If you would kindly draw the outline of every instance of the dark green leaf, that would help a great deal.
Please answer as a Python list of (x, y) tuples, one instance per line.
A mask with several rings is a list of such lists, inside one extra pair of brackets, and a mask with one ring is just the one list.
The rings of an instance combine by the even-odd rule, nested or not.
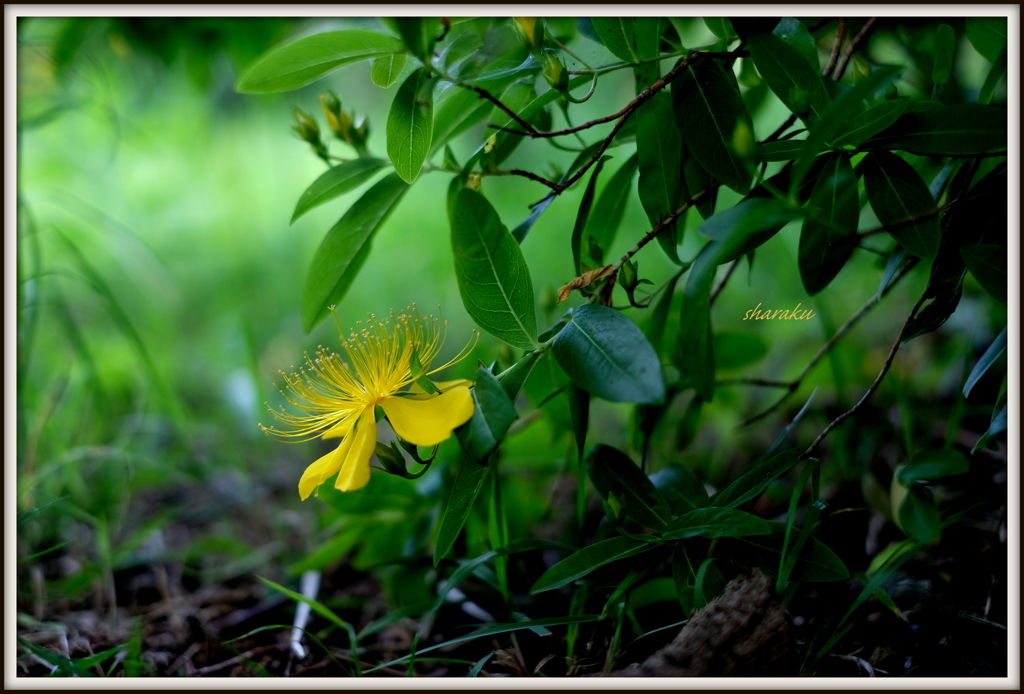
[(960, 254), (967, 268), (983, 288), (995, 299), (1005, 304), (1007, 300), (1008, 277), (1007, 272), (1007, 250), (1004, 246), (985, 244), (974, 244), (965, 246), (960, 250)]
[(420, 59), (425, 64), (430, 63), (436, 38), (439, 34), (441, 27), (439, 20), (431, 17), (395, 17), (393, 21), (405, 45), (413, 55)]
[(1007, 44), (1007, 31), (1008, 21), (1006, 17), (968, 17), (966, 21), (966, 34), (969, 41), (978, 52), (990, 62), (995, 63), (999, 54)]
[(753, 16), (735, 17), (729, 17), (730, 21), (739, 38), (746, 41), (755, 33), (763, 33), (772, 32), (782, 18), (773, 16)]
[(939, 540), (941, 533), (941, 522), (938, 510), (926, 491), (919, 487), (914, 487), (908, 491), (901, 504), (898, 511), (900, 526), (908, 536), (919, 542), (930, 544)]
[(341, 301), (369, 253), (373, 236), (386, 220), (409, 187), (395, 172), (380, 180), (357, 200), (327, 234), (314, 256), (303, 291), (302, 312), (303, 327), (308, 332), (327, 315), (329, 307)]
[(592, 238), (599, 248), (606, 253), (610, 250), (623, 217), (630, 194), (633, 180), (638, 168), (638, 156), (634, 154), (615, 173), (598, 196), (588, 220), (584, 235)]
[(985, 374), (996, 361), (1005, 353), (1007, 346), (1007, 332), (1008, 328), (1006, 326), (987, 349), (971, 372), (963, 388), (963, 394), (966, 399), (974, 386)]
[(978, 99), (976, 103), (985, 105), (990, 104), (998, 85), (1007, 74), (1007, 48), (1004, 46), (991, 68), (979, 93)]
[(922, 155), (945, 156), (967, 156), (1007, 150), (1007, 110), (996, 107), (978, 104), (964, 104), (945, 106), (929, 102), (908, 107), (892, 126), (860, 144), (861, 149), (896, 149)]
[(634, 36), (634, 18), (628, 17), (590, 17), (593, 27), (606, 47), (618, 58), (628, 63), (638, 62), (640, 58), (636, 51)]
[(1008, 420), (1007, 406), (1005, 403), (1000, 410), (998, 409), (993, 416), (989, 427), (976, 444), (971, 453), (973, 453), (979, 448), (985, 445), (990, 438), (1002, 432), (1007, 430)]
[[(517, 113), (524, 111), (537, 97), (536, 90), (531, 80), (514, 82), (500, 94), (500, 99), (508, 108)], [(495, 146), (489, 155), (492, 168), (498, 168), (526, 138), (517, 134), (500, 131)], [(496, 123), (509, 122), (508, 127), (521, 131), (521, 126), (511, 120), (505, 111), (495, 106), (492, 110), (490, 116), (490, 123)], [(546, 113), (543, 109), (538, 109), (529, 117), (523, 119), (537, 127), (539, 119)]]
[(954, 30), (948, 24), (942, 23), (936, 31), (932, 80), (935, 85), (944, 85), (948, 82), (952, 69), (956, 46)]
[(397, 91), (389, 112), (387, 124), (387, 151), (397, 173), (408, 183), (415, 181), (430, 149), (433, 127), (433, 74), (426, 68), (420, 68), (409, 75)]
[(704, 486), (689, 468), (680, 464), (672, 463), (661, 470), (650, 475), (649, 480), (662, 494), (668, 502), (671, 512), (676, 515), (680, 515), (692, 510), (705, 507), (710, 503), (708, 495)]
[(881, 282), (876, 296), (880, 299), (906, 256), (906, 250), (897, 244), (888, 258)]
[(716, 495), (712, 500), (712, 506), (734, 508), (754, 499), (762, 493), (772, 481), (786, 472), (798, 462), (797, 454), (798, 450), (794, 448), (782, 452), (764, 461), (753, 466)]
[(467, 678), (472, 677), (477, 677), (483, 667), (495, 653), (493, 650), (478, 660), (466, 675)]
[(540, 355), (536, 352), (530, 352), (504, 373), (499, 379), (509, 398), (514, 401), (522, 388), (533, 369)]
[(806, 60), (813, 70), (820, 72), (821, 68), (819, 62), (817, 49), (815, 40), (803, 23), (791, 17), (783, 17), (775, 27), (772, 33), (778, 36), (791, 46)]
[(896, 473), (897, 480), (902, 484), (909, 487), (916, 482), (937, 479), (964, 474), (969, 471), (968, 457), (954, 449), (946, 448), (927, 450), (917, 453), (909, 464), (900, 467)]
[(767, 521), (744, 511), (728, 508), (708, 507), (693, 510), (676, 519), (662, 534), (664, 540), (679, 540), (698, 536), (707, 538), (734, 537), (770, 534), (771, 529)]
[(242, 75), (236, 86), (237, 91), (245, 93), (262, 93), (288, 91), (305, 85), (348, 63), (400, 52), (404, 49), (402, 43), (393, 37), (365, 30), (342, 30), (322, 33), (307, 37), (290, 44), (273, 49), (261, 58)]
[(726, 581), (721, 572), (714, 563), (716, 558), (707, 558), (702, 562), (695, 575), (693, 589), (693, 608), (698, 609), (702, 608), (725, 591)]
[(375, 58), (371, 67), (371, 81), (376, 85), (383, 88), (387, 88), (396, 82), (402, 71), (406, 63), (407, 58), (405, 54), (399, 53)]
[[(782, 558), (782, 548), (785, 540), (786, 523), (769, 522), (771, 533), (769, 537), (738, 538), (730, 543), (726, 548), (731, 557), (742, 566), (758, 566), (767, 576), (776, 577)], [(804, 545), (790, 575), (790, 580), (805, 582), (827, 582), (845, 580), (851, 574), (836, 554), (823, 543), (812, 536)]]
[(467, 454), (462, 456), (456, 478), (446, 504), (440, 524), (433, 560), (435, 566), (448, 554), (462, 529), (477, 497), (485, 482), (487, 473), (487, 467), (477, 462)]
[(786, 107), (806, 121), (820, 119), (830, 101), (821, 76), (818, 71), (811, 67), (798, 50), (779, 37), (773, 34), (759, 33), (749, 36), (748, 45), (754, 62), (759, 72), (771, 89)]
[(376, 172), (387, 164), (384, 160), (373, 158), (359, 158), (336, 165), (317, 178), (306, 190), (299, 199), (290, 222), (295, 221), (309, 210), (356, 188), (373, 176)]
[(478, 462), (484, 461), (489, 454), (495, 450), (516, 417), (516, 413), (512, 401), (503, 386), (493, 374), (484, 367), (477, 369), (476, 381), (473, 390), (475, 406), (474, 413), (470, 421), (455, 430), (461, 446), (468, 456)]
[(731, 261), (755, 249), (773, 236), (796, 215), (784, 202), (769, 198), (751, 197), (705, 220), (697, 229), (699, 234), (722, 243), (715, 254), (719, 264)]
[(585, 304), (575, 310), (568, 325), (557, 334), (552, 345), (555, 358), (576, 385), (599, 397), (615, 402), (658, 403), (664, 399), (665, 390), (658, 356), (637, 326), (629, 319), (614, 309), (594, 304)]
[(23, 638), (18, 635), (17, 640), (19, 644), (44, 661), (59, 668), (64, 673), (69, 676), (76, 677), (94, 677), (93, 673), (75, 661), (56, 654)]
[[(715, 181), (708, 171), (688, 152), (682, 152), (683, 160), (683, 183), (686, 189), (686, 194), (688, 199), (707, 189)], [(714, 214), (719, 190), (717, 186), (703, 194), (696, 206), (698, 212), (702, 218), (706, 219)]]
[[(652, 228), (682, 204), (682, 188), (680, 179), (682, 138), (674, 118), (671, 97), (662, 90), (641, 106), (633, 117), (637, 122), (637, 149), (639, 169), (638, 194)], [(656, 238), (670, 260), (680, 265), (677, 246), (681, 241), (677, 231), (682, 228), (683, 217), (658, 234)]]
[(649, 341), (657, 354), (662, 354), (662, 344), (675, 289), (679, 278), (683, 271), (681, 270), (670, 279), (654, 307), (647, 330)]
[(860, 210), (856, 178), (848, 156), (841, 154), (835, 154), (830, 156), (815, 184), (801, 231), (798, 260), (802, 283), (809, 295), (814, 295), (827, 287), (846, 263), (852, 254), (856, 243), (856, 234)]
[(800, 155), (806, 141), (797, 139), (791, 139), (789, 140), (779, 140), (758, 145), (755, 152), (755, 161), (759, 163), (765, 162), (788, 161), (796, 159)]
[[(621, 504), (625, 514), (642, 524), (653, 529), (662, 529), (671, 521), (671, 513), (668, 503), (644, 473), (624, 454), (612, 447), (603, 444), (592, 447), (586, 457), (589, 476), (602, 499), (606, 500), (610, 505)], [(607, 501), (613, 493), (616, 501)]]
[(753, 134), (753, 125), (732, 73), (723, 68), (720, 61), (704, 60), (688, 66), (684, 75), (676, 79), (672, 86), (672, 97), (676, 120), (687, 149), (708, 172), (724, 184), (745, 194), (750, 190), (751, 175), (743, 160), (733, 148), (733, 135), (740, 122)]
[(597, 180), (606, 160), (612, 158), (604, 155), (594, 166), (579, 207), (571, 238), (571, 248), (575, 269), (577, 276), (582, 274), (581, 263), (581, 249), (583, 238), (583, 233), (587, 223), (594, 197)]
[(871, 153), (866, 159), (863, 172), (866, 193), (872, 208), (879, 220), (908, 252), (926, 259), (934, 259), (939, 250), (940, 232), (937, 216), (933, 216), (906, 223), (909, 218), (931, 211), (936, 206), (927, 186), (915, 170), (901, 158), (889, 152), (880, 151)]
[(868, 109), (850, 119), (839, 131), (840, 133), (832, 143), (836, 147), (855, 146), (877, 134), (894, 124), (906, 109), (910, 102), (907, 98), (884, 102)]
[(518, 245), (484, 196), (470, 189), (462, 189), (454, 201), (451, 232), (456, 274), (462, 299), (467, 311), (480, 327), (512, 346), (530, 350), (534, 347), (536, 336), (533, 289), (528, 268)]
[(768, 345), (764, 338), (755, 333), (734, 331), (722, 331), (715, 334), (714, 339), (714, 350), (716, 367), (720, 369), (736, 369), (758, 363), (768, 352)]
[(568, 393), (570, 416), (572, 420), (574, 436), (577, 444), (578, 460), (582, 465), (589, 419), (590, 393), (569, 383)]
[(635, 93), (639, 93), (657, 81), (660, 76), (659, 61), (651, 60), (659, 55), (659, 46), (662, 18), (654, 16), (655, 17), (633, 17), (633, 48), (639, 60), (644, 62), (633, 68)]
[(648, 551), (656, 547), (656, 543), (642, 542), (623, 537), (614, 537), (591, 545), (573, 554), (551, 567), (536, 581), (531, 589), (532, 594), (554, 589), (568, 584), (609, 563)]

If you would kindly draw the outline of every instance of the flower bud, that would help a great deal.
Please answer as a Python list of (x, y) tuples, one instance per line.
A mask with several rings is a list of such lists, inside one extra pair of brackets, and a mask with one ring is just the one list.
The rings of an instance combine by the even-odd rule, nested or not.
[(548, 52), (544, 54), (543, 63), (543, 76), (551, 87), (559, 91), (563, 92), (568, 89), (569, 75), (564, 65), (554, 53)]
[(513, 27), (521, 43), (529, 49), (539, 48), (543, 45), (544, 33), (543, 24), (537, 17), (513, 17), (514, 22)]
[(296, 122), (294, 128), (299, 135), (305, 140), (311, 144), (316, 145), (320, 144), (320, 133), (319, 128), (315, 120), (303, 112), (299, 108), (294, 107), (293, 112)]

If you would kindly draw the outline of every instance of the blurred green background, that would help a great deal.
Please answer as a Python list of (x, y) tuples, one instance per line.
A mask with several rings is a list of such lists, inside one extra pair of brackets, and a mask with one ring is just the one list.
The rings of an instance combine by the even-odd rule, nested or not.
[[(172, 555), (213, 581), (256, 572), (274, 576), (343, 528), (360, 528), (334, 512), (356, 501), (299, 501), (295, 486), (304, 467), (324, 451), (323, 441), (291, 446), (266, 437), (256, 427), (281, 400), (271, 384), (318, 345), (338, 345), (331, 320), (304, 335), (298, 311), (308, 262), (324, 235), (363, 190), (332, 201), (288, 225), (298, 197), (326, 167), (291, 130), (293, 105), (323, 120), (316, 97), (329, 87), (371, 124), (370, 154), (383, 157), (386, 115), (397, 85), (383, 91), (369, 81), (369, 63), (353, 64), (295, 93), (256, 97), (234, 93), (236, 76), (260, 54), (283, 40), (343, 26), (381, 29), (377, 20), (217, 19), (22, 19), (18, 26), (18, 271), (18, 509), (22, 514), (56, 501), (19, 527), (21, 558), (69, 541), (40, 580), (20, 573), (19, 596), (35, 603), (79, 599), (100, 587), (114, 570)], [(808, 442), (840, 410), (851, 406), (873, 379), (927, 275), (917, 271), (892, 292), (813, 373), (781, 412), (737, 433), (736, 424), (773, 401), (778, 394), (745, 386), (721, 389), (703, 411), (696, 441), (681, 454), (672, 429), (657, 433), (649, 470), (677, 460), (692, 466), (710, 485), (719, 485), (761, 452), (818, 386), (813, 407), (795, 435)], [(794, 377), (836, 328), (876, 292), (891, 239), (878, 235), (865, 242), (879, 252), (859, 251), (833, 284), (813, 299), (803, 292), (796, 265), (799, 224), (791, 224), (757, 252), (752, 268), (744, 261), (713, 309), (715, 329), (746, 334), (766, 347), (762, 361), (719, 374), (784, 380)], [(454, 276), (444, 204), (450, 174), (424, 174), (376, 237), (370, 257), (336, 314), (342, 326), (415, 303), (427, 314), (439, 304), (450, 323), (447, 353), (461, 348), (474, 326), (463, 309)], [(1005, 313), (969, 277), (959, 309), (942, 329), (910, 343), (899, 357), (877, 400), (893, 424), (922, 427), (946, 420), (965, 367), (1005, 324)], [(567, 433), (521, 403), (524, 423), (503, 447), (513, 538), (551, 514), (551, 483), (575, 453)], [(583, 185), (552, 203), (523, 243), (545, 327), (562, 315), (554, 291), (573, 278), (569, 241)], [(511, 229), (547, 191), (525, 179), (485, 178), (483, 188)], [(371, 494), (442, 496), (458, 446), (449, 440), (431, 474), (415, 484), (374, 472)], [(595, 401), (589, 439), (637, 451), (632, 407)], [(899, 82), (901, 96), (918, 93), (928, 81), (898, 38), (882, 28), (872, 37), (872, 57), (909, 66)], [(578, 121), (612, 112), (632, 97), (631, 77), (623, 70), (600, 80), (596, 96), (573, 113)], [(537, 141), (520, 146), (507, 165), (544, 172), (568, 166), (574, 156)], [(634, 191), (610, 258), (629, 249), (650, 227)], [(967, 89), (978, 89), (989, 66), (958, 33), (957, 78)], [(839, 430), (832, 437), (838, 469), (856, 479), (864, 465), (855, 431)], [(744, 323), (751, 308), (790, 308), (800, 303), (818, 313), (812, 321)], [(757, 139), (766, 137), (788, 114), (766, 89), (753, 111)], [(452, 375), (469, 377), (479, 360), (511, 362), (509, 351), (487, 335)], [(653, 243), (638, 256), (641, 275), (662, 284), (673, 269)], [(578, 34), (571, 47), (595, 66), (615, 62), (603, 47)], [(489, 135), (482, 122), (452, 146), (461, 162)], [(690, 212), (681, 257), (692, 258), (701, 246), (698, 215)], [(687, 46), (714, 40), (699, 20), (688, 21)], [(431, 505), (408, 503), (409, 511), (429, 533)], [(398, 525), (388, 553), (400, 556), (407, 527)], [(629, 145), (613, 152), (612, 171), (633, 152)], [(869, 206), (863, 206), (862, 230), (877, 225)], [(370, 553), (359, 565), (374, 566), (389, 557)], [(688, 402), (688, 393), (671, 405), (679, 417)], [(630, 308), (626, 313), (643, 326), (647, 313)], [(918, 162), (926, 180), (938, 170), (928, 162)], [(679, 321), (674, 312), (667, 334), (673, 340)], [(719, 208), (737, 198), (723, 189)], [(334, 140), (334, 154), (353, 154)], [(818, 48), (826, 61), (831, 39)]]

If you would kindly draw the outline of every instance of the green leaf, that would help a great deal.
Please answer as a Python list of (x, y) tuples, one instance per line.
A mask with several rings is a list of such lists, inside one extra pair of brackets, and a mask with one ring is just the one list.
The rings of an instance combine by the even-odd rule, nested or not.
[[(639, 170), (638, 191), (641, 203), (652, 227), (676, 210), (682, 204), (681, 167), (682, 136), (674, 118), (671, 97), (662, 90), (641, 106), (633, 117), (637, 122), (636, 140)], [(681, 218), (659, 233), (656, 238), (669, 259), (680, 265), (677, 247), (681, 240), (678, 233), (684, 218)]]
[(971, 372), (963, 387), (963, 394), (965, 398), (969, 397), (970, 392), (977, 383), (997, 360), (1006, 352), (1007, 344), (1007, 332), (1008, 328), (1006, 326), (987, 349)]
[(475, 405), (474, 413), (470, 421), (456, 429), (456, 434), (463, 449), (469, 456), (478, 462), (485, 460), (489, 454), (495, 450), (516, 417), (516, 413), (511, 399), (497, 378), (487, 368), (479, 367), (477, 373), (473, 394)]
[(758, 71), (771, 89), (786, 107), (806, 121), (820, 119), (830, 100), (821, 76), (818, 71), (811, 67), (798, 50), (779, 37), (773, 34), (758, 33), (750, 36), (748, 40), (748, 46)]
[(584, 304), (573, 312), (570, 322), (555, 336), (551, 349), (557, 361), (575, 384), (593, 395), (615, 402), (658, 403), (664, 399), (665, 390), (658, 356), (637, 326), (628, 318), (611, 308), (594, 304)]
[(451, 235), (456, 274), (462, 299), (468, 313), (480, 327), (514, 347), (530, 350), (534, 348), (537, 335), (532, 281), (522, 251), (484, 195), (469, 189), (462, 189), (455, 198), (451, 223)]
[(757, 363), (768, 353), (768, 344), (765, 339), (758, 334), (750, 332), (732, 331), (721, 331), (714, 334), (714, 350), (716, 367), (720, 369), (737, 369)]
[(582, 274), (581, 263), (581, 249), (583, 237), (594, 198), (597, 180), (606, 160), (612, 158), (608, 156), (602, 156), (599, 161), (595, 164), (579, 206), (576, 219), (571, 237), (571, 248), (575, 269), (577, 276)]
[(839, 130), (840, 134), (832, 143), (836, 147), (855, 146), (877, 134), (894, 124), (907, 108), (910, 103), (909, 99), (899, 99), (892, 101), (888, 101), (872, 107), (853, 117)]
[(599, 248), (606, 253), (610, 250), (624, 215), (632, 186), (632, 182), (638, 168), (638, 157), (635, 153), (615, 173), (598, 196), (588, 220), (584, 235), (592, 238)]
[[(713, 178), (689, 152), (682, 152), (683, 160), (683, 182), (686, 189), (686, 195), (688, 199), (703, 191), (714, 182)], [(702, 218), (706, 219), (714, 214), (720, 188), (716, 186), (709, 193), (705, 193), (697, 204), (696, 209)]]
[(72, 677), (94, 677), (94, 674), (74, 660), (58, 655), (19, 636), (18, 635), (17, 640), (19, 644), (44, 661), (59, 668), (65, 674)]
[(856, 235), (860, 209), (856, 178), (848, 156), (841, 154), (833, 154), (829, 158), (815, 184), (802, 227), (799, 246), (798, 263), (803, 284), (809, 295), (816, 294), (828, 286), (852, 255), (856, 242)]
[(433, 76), (428, 68), (420, 68), (409, 75), (399, 88), (390, 108), (387, 124), (387, 151), (397, 173), (409, 184), (416, 180), (430, 147), (433, 127)]
[(514, 402), (541, 355), (536, 352), (531, 352), (527, 354), (498, 378), (509, 398)]
[(872, 208), (881, 223), (888, 228), (892, 236), (910, 253), (929, 260), (934, 259), (939, 250), (940, 232), (937, 216), (933, 216), (906, 224), (907, 219), (932, 210), (935, 206), (935, 201), (921, 177), (905, 160), (889, 152), (880, 151), (871, 153), (866, 159), (863, 170), (865, 189)]
[(439, 20), (433, 17), (394, 17), (393, 22), (405, 45), (413, 55), (420, 59), (425, 64), (430, 64), (432, 57), (434, 45), (441, 28)]
[(909, 107), (890, 127), (859, 145), (863, 149), (896, 149), (922, 155), (943, 156), (969, 156), (1007, 150), (1007, 112), (1005, 108), (978, 104), (963, 104), (948, 106), (927, 102)]
[(308, 211), (360, 186), (388, 163), (384, 160), (373, 158), (357, 158), (332, 167), (316, 179), (306, 190), (299, 199), (291, 219), (291, 224)]
[(631, 47), (637, 56), (638, 60), (644, 62), (633, 67), (635, 93), (638, 94), (658, 80), (660, 76), (659, 61), (651, 59), (658, 57), (662, 21), (661, 17), (633, 17), (633, 39)]
[(948, 24), (942, 23), (936, 31), (932, 80), (935, 85), (944, 85), (948, 82), (952, 69), (956, 46), (954, 30)]
[(384, 56), (374, 59), (371, 68), (371, 81), (376, 85), (383, 88), (387, 88), (396, 82), (402, 71), (407, 61), (407, 55), (400, 53)]
[(734, 508), (754, 499), (760, 495), (773, 480), (785, 473), (798, 462), (797, 449), (793, 448), (784, 451), (768, 459), (753, 466), (720, 491), (712, 500), (712, 506)]
[(302, 309), (303, 328), (307, 333), (327, 315), (329, 307), (341, 301), (368, 256), (373, 236), (384, 223), (409, 187), (397, 174), (392, 173), (380, 180), (357, 200), (328, 233), (314, 255), (303, 292)]
[(798, 139), (791, 139), (789, 140), (779, 140), (758, 145), (755, 152), (755, 161), (759, 163), (765, 162), (788, 161), (797, 159), (804, 147), (805, 141)]
[[(769, 522), (771, 536), (750, 538), (735, 538), (726, 548), (728, 554), (742, 566), (758, 566), (767, 576), (775, 577), (782, 560), (782, 551), (786, 533), (786, 523)], [(844, 580), (850, 576), (849, 571), (836, 554), (823, 543), (812, 537), (807, 539), (793, 567), (790, 580), (804, 582), (828, 582)]]
[(697, 609), (702, 608), (725, 591), (726, 581), (721, 572), (714, 563), (716, 559), (709, 557), (702, 562), (695, 575), (693, 589), (693, 607)]
[(898, 518), (901, 529), (910, 537), (919, 542), (929, 544), (939, 541), (941, 533), (941, 520), (937, 509), (925, 490), (919, 487), (914, 487), (908, 491), (899, 507)]
[(902, 264), (906, 256), (906, 250), (901, 246), (897, 244), (888, 258), (881, 282), (876, 297), (880, 299), (896, 272)]
[(466, 453), (460, 460), (456, 478), (446, 504), (440, 524), (433, 560), (435, 566), (447, 555), (453, 546), (472, 509), (474, 503), (485, 482), (488, 468), (476, 461)]
[(685, 270), (680, 270), (671, 277), (654, 307), (647, 328), (647, 333), (649, 341), (657, 354), (662, 354), (662, 344), (675, 289), (679, 278)]
[(960, 254), (967, 268), (983, 288), (996, 300), (1006, 304), (1008, 287), (1007, 264), (1007, 248), (1002, 246), (987, 244), (975, 244), (965, 246), (960, 250)]
[(403, 51), (403, 44), (393, 37), (365, 30), (342, 30), (322, 33), (307, 37), (290, 44), (273, 49), (258, 60), (238, 80), (236, 90), (243, 93), (264, 93), (288, 91), (304, 86), (346, 64)]
[(730, 39), (738, 37), (731, 23), (727, 17), (704, 17), (703, 20), (708, 29), (717, 37), (723, 39)]
[(915, 454), (910, 463), (899, 467), (896, 472), (896, 478), (902, 484), (908, 487), (918, 482), (965, 474), (970, 471), (967, 457), (954, 449), (946, 448), (926, 450)]
[(607, 499), (612, 492), (622, 504), (626, 515), (649, 528), (664, 529), (671, 520), (671, 510), (666, 500), (647, 477), (629, 457), (613, 447), (601, 444), (593, 447), (587, 454), (586, 460), (589, 476), (602, 499)]
[(639, 62), (640, 58), (636, 51), (634, 36), (634, 17), (591, 17), (591, 21), (603, 44), (617, 57), (627, 63)]
[(671, 463), (664, 468), (650, 475), (648, 480), (663, 494), (673, 514), (680, 515), (698, 508), (706, 507), (710, 502), (707, 492), (703, 485), (690, 469), (682, 464)]
[(721, 537), (734, 537), (771, 534), (771, 528), (767, 521), (746, 512), (728, 508), (708, 507), (693, 510), (676, 519), (662, 534), (664, 540), (678, 540), (694, 537), (716, 538)]
[(775, 27), (772, 33), (778, 36), (795, 49), (804, 58), (814, 71), (821, 72), (816, 44), (813, 37), (803, 23), (791, 17), (783, 17)]
[(642, 542), (623, 537), (615, 537), (596, 543), (576, 552), (548, 569), (533, 585), (530, 592), (534, 594), (559, 588), (572, 582), (609, 563), (646, 552), (656, 547), (658, 543)]
[(1007, 406), (1005, 403), (1000, 410), (999, 408), (993, 415), (990, 426), (978, 441), (972, 450), (972, 454), (979, 448), (985, 445), (990, 438), (1002, 432), (1007, 430), (1008, 420)]
[[(532, 80), (514, 82), (500, 94), (499, 100), (514, 112), (519, 113), (525, 110), (537, 97), (536, 90)], [(499, 131), (501, 134), (497, 139), (494, 149), (489, 154), (490, 161), (492, 168), (498, 168), (526, 138), (517, 134)], [(494, 106), (491, 111), (490, 118), (490, 123), (497, 123), (508, 122), (508, 127), (518, 130), (522, 129), (520, 125), (511, 120), (504, 110)], [(538, 126), (538, 122), (545, 114), (544, 109), (538, 109), (530, 118), (524, 117), (531, 125)]]
[(473, 677), (477, 677), (483, 667), (495, 653), (493, 650), (478, 660), (466, 675), (467, 678)]
[(966, 21), (966, 36), (976, 51), (990, 62), (995, 63), (1000, 52), (1007, 44), (1007, 31), (1008, 21), (1006, 17), (968, 17)]
[(714, 254), (719, 264), (731, 261), (755, 249), (773, 236), (797, 214), (783, 202), (770, 198), (750, 197), (730, 208), (714, 215), (703, 222), (697, 229), (698, 233), (710, 239), (720, 242)]
[(686, 67), (686, 74), (672, 84), (672, 96), (676, 120), (687, 149), (708, 172), (724, 184), (745, 194), (750, 190), (751, 175), (742, 159), (733, 149), (733, 134), (739, 123), (743, 123), (753, 133), (753, 125), (732, 73), (724, 69), (718, 60), (704, 60)]
[(587, 431), (589, 422), (590, 394), (584, 390), (570, 383), (568, 387), (568, 393), (570, 416), (572, 421), (574, 437), (577, 445), (578, 460), (582, 468)]
[(976, 103), (985, 105), (990, 104), (998, 85), (1007, 74), (1007, 48), (1004, 46), (990, 70), (981, 89)]

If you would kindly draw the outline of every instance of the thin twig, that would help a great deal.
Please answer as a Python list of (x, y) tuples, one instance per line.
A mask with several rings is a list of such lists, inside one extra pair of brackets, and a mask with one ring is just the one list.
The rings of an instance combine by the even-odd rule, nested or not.
[(739, 259), (736, 259), (730, 264), (725, 273), (713, 289), (709, 298), (709, 305), (713, 304), (719, 294), (723, 289), (726, 283), (737, 267), (739, 263)]
[(862, 238), (872, 236), (881, 233), (913, 225), (922, 220), (938, 215), (959, 203), (977, 199), (985, 195), (975, 195), (965, 198), (958, 198), (950, 201), (943, 205), (929, 211), (908, 217), (902, 220), (861, 232), (858, 232), (857, 237)]
[(926, 291), (918, 300), (910, 312), (899, 333), (881, 370), (875, 380), (859, 401), (849, 410), (840, 415), (829, 424), (803, 453), (799, 458), (806, 458), (810, 456), (825, 437), (842, 422), (853, 415), (863, 406), (878, 387), (890, 368), (896, 354), (900, 347), (904, 335), (911, 321), (928, 296)]
[(836, 35), (833, 47), (828, 64), (822, 73), (825, 76), (830, 75), (834, 70), (839, 57), (842, 44), (845, 37), (845, 20), (841, 17), (837, 19)]
[[(788, 391), (772, 405), (757, 415), (742, 422), (739, 426), (746, 426), (754, 423), (769, 415), (781, 406), (800, 386), (803, 380), (811, 371), (827, 354), (852, 328), (864, 315), (878, 303), (880, 299), (879, 295), (875, 294), (842, 325), (822, 347), (792, 382), (788, 383)], [(880, 295), (885, 296), (916, 264), (915, 258), (895, 274), (887, 286)]]
[(832, 77), (833, 81), (839, 81), (844, 73), (851, 59), (854, 52), (859, 44), (866, 36), (870, 31), (877, 20), (877, 17), (871, 17), (864, 25), (851, 41), (843, 55), (841, 60)]
[(224, 668), (236, 665), (257, 655), (270, 650), (280, 650), (280, 648), (276, 643), (255, 648), (216, 664), (197, 669), (195, 672), (195, 676), (201, 676), (224, 669)]
[(763, 144), (776, 141), (786, 130), (794, 124), (797, 118), (797, 114), (791, 114), (783, 124), (770, 135), (759, 143), (757, 144)]

